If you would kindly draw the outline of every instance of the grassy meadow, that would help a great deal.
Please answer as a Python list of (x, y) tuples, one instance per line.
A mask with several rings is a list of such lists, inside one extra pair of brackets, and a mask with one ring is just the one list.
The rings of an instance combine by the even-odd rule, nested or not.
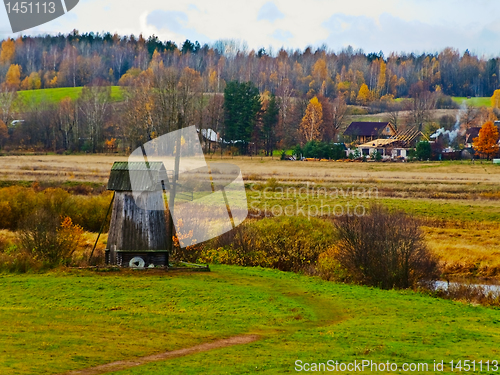
[(210, 351), (122, 370), (108, 372), (118, 374), (199, 374), (201, 369), (208, 374), (232, 373), (237, 374), (260, 372), (271, 374), (295, 372), (295, 361), (312, 362), (368, 360), (395, 363), (428, 363), (431, 371), (434, 360), (447, 362), (453, 360), (491, 360), (499, 358), (500, 334), (500, 317), (497, 310), (438, 299), (408, 291), (386, 291), (370, 288), (332, 283), (309, 277), (271, 270), (230, 266), (213, 266), (210, 273), (163, 273), (66, 271), (62, 270), (40, 275), (0, 275), (0, 284), (5, 293), (0, 303), (1, 316), (5, 323), (0, 340), (0, 373), (5, 374), (55, 374), (177, 349), (236, 335), (255, 334), (261, 339), (249, 344)]
[(471, 106), (480, 107), (484, 106), (485, 107), (491, 107), (491, 98), (489, 97), (473, 97), (469, 98), (465, 97), (452, 97), (452, 101), (453, 100), (460, 105), (464, 103)]
[[(78, 99), (81, 94), (83, 87), (67, 87), (63, 88), (57, 88), (34, 90), (18, 91), (18, 101), (28, 103), (34, 103), (38, 104), (42, 102), (49, 104), (58, 104), (63, 99), (68, 97), (74, 100)], [(111, 101), (118, 102), (123, 100), (123, 95), (120, 86), (111, 86)]]

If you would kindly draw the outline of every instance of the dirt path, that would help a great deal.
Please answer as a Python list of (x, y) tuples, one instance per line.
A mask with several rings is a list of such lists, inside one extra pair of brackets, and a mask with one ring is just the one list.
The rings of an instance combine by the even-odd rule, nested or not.
[(257, 335), (241, 335), (202, 344), (187, 348), (161, 353), (129, 360), (118, 361), (86, 369), (71, 371), (64, 374), (65, 375), (95, 375), (108, 373), (146, 364), (152, 362), (160, 361), (189, 355), (212, 350), (237, 345), (247, 344), (257, 340), (261, 337)]

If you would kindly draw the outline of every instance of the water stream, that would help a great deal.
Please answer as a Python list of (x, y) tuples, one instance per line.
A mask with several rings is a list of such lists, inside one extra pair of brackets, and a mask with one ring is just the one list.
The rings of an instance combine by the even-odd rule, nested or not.
[(500, 296), (500, 285), (487, 284), (477, 283), (472, 283), (452, 281), (449, 282), (445, 281), (434, 281), (434, 287), (441, 290), (446, 291), (450, 288), (464, 286), (468, 287), (472, 289), (480, 289), (484, 292), (487, 293), (491, 292), (494, 296)]

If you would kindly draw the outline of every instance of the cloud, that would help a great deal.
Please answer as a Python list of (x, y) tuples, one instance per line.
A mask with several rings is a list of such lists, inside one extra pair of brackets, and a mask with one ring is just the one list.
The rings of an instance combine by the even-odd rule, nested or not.
[(160, 29), (165, 28), (177, 33), (181, 33), (185, 29), (188, 22), (188, 17), (186, 13), (178, 11), (172, 11), (156, 10), (148, 14), (147, 21), (148, 23)]
[[(331, 50), (338, 50), (348, 45), (370, 52), (384, 51), (386, 55), (392, 51), (419, 52), (434, 52), (448, 46), (473, 52), (500, 55), (500, 24), (497, 19), (500, 11), (500, 1), (488, 0), (453, 0), (452, 4), (446, 1), (418, 0), (359, 0), (355, 2), (344, 2), (328, 0), (312, 0), (306, 3), (296, 0), (259, 0), (255, 1), (231, 0), (151, 0), (139, 2), (132, 7), (124, 7), (124, 0), (80, 0), (79, 5), (65, 17), (26, 32), (27, 36), (41, 33), (70, 33), (74, 28), (82, 32), (115, 32), (126, 35), (131, 34), (157, 35), (163, 40), (171, 40), (180, 45), (186, 38), (202, 43), (211, 43), (220, 39), (235, 39), (248, 42), (249, 48), (256, 49), (271, 44), (274, 49), (284, 45), (288, 48), (304, 48), (309, 45), (319, 46), (325, 43)], [(0, 35), (17, 36), (11, 33), (6, 13), (0, 10)]]
[(272, 23), (278, 19), (280, 19), (284, 18), (284, 15), (277, 7), (273, 2), (266, 2), (260, 9), (258, 13), (257, 19), (258, 21), (263, 20), (267, 20), (271, 22)]
[(321, 25), (329, 31), (328, 37), (323, 41), (332, 49), (338, 49), (350, 45), (356, 48), (360, 48), (368, 52), (377, 52), (381, 50), (387, 55), (391, 52), (436, 52), (448, 47), (458, 48), (462, 50), (468, 49), (472, 52), (483, 53), (491, 49), (491, 43), (500, 38), (500, 33), (491, 27), (484, 26), (477, 28), (472, 23), (467, 27), (456, 28), (451, 24), (442, 25), (432, 24), (419, 20), (405, 20), (387, 13), (383, 13), (376, 19), (365, 16), (355, 16), (338, 13), (333, 15)]
[(189, 18), (187, 14), (181, 11), (167, 11), (159, 9), (153, 11), (148, 14), (146, 20), (147, 24), (155, 27), (159, 30), (166, 30), (175, 34), (179, 38), (184, 38), (189, 39), (192, 41), (198, 41), (203, 44), (211, 41), (209, 37), (200, 33), (195, 29), (189, 26)]
[(270, 36), (275, 39), (283, 42), (287, 42), (289, 39), (293, 38), (293, 34), (291, 32), (284, 30), (278, 29)]

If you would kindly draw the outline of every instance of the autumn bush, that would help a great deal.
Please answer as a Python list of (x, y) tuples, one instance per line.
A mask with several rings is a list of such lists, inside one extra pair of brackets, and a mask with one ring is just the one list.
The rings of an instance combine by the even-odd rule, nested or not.
[[(383, 289), (416, 287), (420, 283), (435, 280), (438, 276), (438, 268), (436, 260), (425, 245), (423, 233), (420, 229), (419, 221), (403, 212), (392, 212), (380, 205), (371, 206), (368, 214), (363, 216), (344, 216), (336, 218), (334, 222), (337, 234), (337, 242), (329, 254), (325, 254), (321, 257), (323, 277), (328, 278), (340, 275), (344, 280), (359, 284), (379, 287)], [(326, 263), (328, 259), (331, 263), (330, 269)]]
[(73, 224), (71, 218), (58, 216), (55, 212), (45, 208), (40, 208), (24, 219), (20, 224), (19, 237), (20, 249), (37, 261), (41, 262), (47, 267), (55, 267), (61, 265), (69, 265), (73, 254), (79, 245), (82, 238), (83, 230), (80, 226)]
[(42, 267), (42, 263), (34, 259), (27, 253), (19, 249), (16, 243), (16, 238), (15, 233), (3, 230), (4, 231), (0, 231), (0, 272), (17, 273), (25, 273), (29, 271), (34, 271), (38, 270)]
[(8, 252), (0, 252), (0, 272), (15, 273), (24, 273), (38, 271), (43, 268), (43, 263), (35, 259), (27, 253), (18, 249), (14, 249)]
[(250, 220), (208, 243), (200, 259), (201, 261), (209, 263), (217, 263), (234, 264), (246, 266), (259, 266), (273, 268), (285, 271), (306, 271), (316, 263), (318, 256), (330, 246), (334, 240), (334, 229), (331, 223), (317, 218), (310, 218), (280, 216), (282, 217), (265, 218), (261, 220)]
[(73, 222), (88, 231), (98, 232), (107, 212), (111, 199), (112, 193), (106, 192), (99, 195), (88, 196), (72, 194), (61, 188), (49, 188), (42, 191), (38, 191), (34, 188), (30, 188), (19, 186), (9, 186), (11, 187), (0, 188), (0, 211), (2, 214), (0, 217), (0, 229), (17, 230), (22, 220), (31, 215), (39, 208), (43, 208), (52, 212), (57, 216), (70, 217)]

